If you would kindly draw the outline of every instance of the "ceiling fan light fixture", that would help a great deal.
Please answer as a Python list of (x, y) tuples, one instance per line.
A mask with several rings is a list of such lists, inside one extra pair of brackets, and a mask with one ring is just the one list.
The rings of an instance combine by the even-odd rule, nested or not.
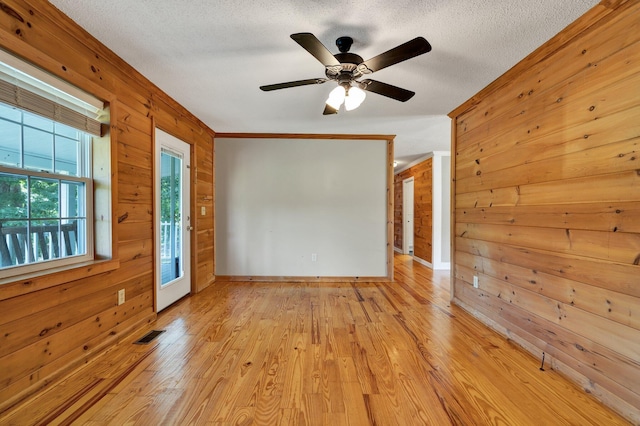
[(339, 85), (331, 91), (327, 100), (325, 103), (334, 109), (337, 111), (345, 100), (346, 92), (345, 88), (343, 86)]
[(348, 92), (344, 100), (345, 108), (348, 112), (360, 106), (366, 97), (366, 92), (358, 87), (351, 87)]
[(335, 42), (341, 52), (334, 55), (328, 50), (316, 36), (308, 32), (291, 34), (290, 37), (323, 65), (325, 69), (325, 77), (312, 79), (300, 80), (260, 86), (260, 90), (267, 91), (324, 83), (328, 81), (336, 81), (340, 87), (334, 89), (327, 99), (323, 115), (336, 114), (343, 103), (347, 112), (360, 106), (366, 97), (365, 91), (372, 92), (402, 102), (406, 102), (414, 96), (415, 92), (377, 81), (369, 79), (358, 81), (363, 75), (375, 72), (431, 51), (432, 47), (427, 40), (422, 37), (417, 37), (365, 61), (358, 55), (349, 51), (354, 39), (348, 36), (340, 37)]

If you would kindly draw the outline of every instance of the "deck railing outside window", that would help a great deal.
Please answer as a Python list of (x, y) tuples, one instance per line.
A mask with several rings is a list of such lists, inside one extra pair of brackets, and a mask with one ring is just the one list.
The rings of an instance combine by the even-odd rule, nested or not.
[(3, 226), (0, 222), (0, 261), (2, 267), (12, 266), (49, 260), (75, 255), (79, 253), (78, 240), (78, 229), (77, 220), (67, 223), (44, 225), (16, 226)]

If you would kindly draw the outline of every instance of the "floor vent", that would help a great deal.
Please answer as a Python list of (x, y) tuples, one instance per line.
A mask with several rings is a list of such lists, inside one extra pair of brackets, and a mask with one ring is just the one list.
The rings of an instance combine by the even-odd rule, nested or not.
[(166, 331), (164, 330), (153, 330), (148, 333), (138, 340), (133, 343), (135, 344), (139, 344), (141, 345), (150, 343), (152, 341), (162, 333)]

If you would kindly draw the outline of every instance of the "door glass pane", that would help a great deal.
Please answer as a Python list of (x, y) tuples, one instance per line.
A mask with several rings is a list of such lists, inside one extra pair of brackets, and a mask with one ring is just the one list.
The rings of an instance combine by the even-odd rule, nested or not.
[(161, 184), (160, 199), (161, 215), (160, 235), (162, 274), (161, 284), (165, 285), (183, 275), (182, 226), (182, 213), (181, 209), (182, 191), (181, 172), (183, 162), (181, 156), (162, 150), (161, 155)]

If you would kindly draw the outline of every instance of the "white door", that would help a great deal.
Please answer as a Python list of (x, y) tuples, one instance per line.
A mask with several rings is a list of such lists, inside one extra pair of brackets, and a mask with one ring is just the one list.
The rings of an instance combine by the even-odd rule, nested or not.
[(413, 255), (414, 253), (414, 178), (412, 177), (407, 179), (403, 180), (403, 202), (402, 206), (403, 224), (403, 253)]
[(155, 206), (154, 210), (155, 234), (155, 257), (156, 306), (158, 312), (170, 305), (182, 297), (190, 293), (191, 288), (190, 259), (190, 235), (191, 231), (190, 218), (190, 145), (158, 129), (155, 129)]

